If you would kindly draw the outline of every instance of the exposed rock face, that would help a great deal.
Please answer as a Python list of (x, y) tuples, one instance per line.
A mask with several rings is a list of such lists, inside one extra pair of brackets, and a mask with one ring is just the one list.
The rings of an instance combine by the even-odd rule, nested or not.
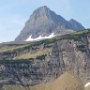
[(72, 18), (69, 22), (70, 24), (70, 28), (73, 30), (78, 31), (83, 29), (83, 27), (80, 23), (73, 19)]
[(3, 85), (0, 85), (0, 90), (3, 90)]
[(23, 41), (27, 39), (28, 37), (32, 35), (32, 38), (35, 38), (41, 36), (46, 36), (52, 34), (50, 33), (61, 34), (69, 33), (73, 31), (78, 31), (84, 29), (84, 28), (81, 24), (76, 21), (72, 19), (69, 21), (65, 20), (64, 18), (59, 15), (56, 14), (47, 7), (46, 6), (42, 6), (44, 7), (41, 7), (33, 12), (33, 13), (30, 17), (30, 19), (26, 22), (25, 26), (18, 37), (14, 40), (17, 41)]
[[(5, 84), (9, 83), (10, 84), (18, 84), (26, 86), (29, 85), (33, 85), (38, 84), (42, 82), (46, 83), (57, 78), (65, 72), (67, 71), (71, 71), (79, 77), (80, 77), (83, 82), (83, 83), (90, 82), (90, 34), (84, 34), (81, 38), (80, 40), (76, 41), (72, 39), (60, 40), (53, 42), (55, 43), (49, 44), (48, 45), (50, 49), (51, 47), (51, 51), (49, 56), (48, 54), (44, 59), (33, 59), (14, 61), (10, 60), (10, 61), (5, 60), (6, 58), (11, 59), (13, 58), (18, 54), (16, 53), (21, 54), (21, 50), (15, 51), (8, 56), (8, 54), (6, 53), (0, 53), (0, 59), (5, 59), (1, 61), (0, 62), (0, 83), (3, 84), (3, 83)], [(22, 53), (29, 52), (30, 52), (31, 48), (26, 48), (22, 50)], [(39, 47), (38, 46), (39, 50), (42, 46), (42, 49), (45, 49), (46, 46), (43, 44)]]

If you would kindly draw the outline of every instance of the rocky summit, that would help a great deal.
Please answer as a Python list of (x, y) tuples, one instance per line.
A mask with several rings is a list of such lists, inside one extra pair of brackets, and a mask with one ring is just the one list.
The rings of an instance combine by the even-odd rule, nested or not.
[(60, 34), (60, 35), (73, 32), (74, 31), (78, 31), (84, 29), (84, 28), (80, 23), (73, 19), (72, 19), (69, 21), (65, 20), (62, 16), (58, 15), (51, 10), (46, 6), (42, 6), (44, 7), (41, 7), (35, 10), (32, 15), (31, 15), (29, 20), (25, 23), (25, 26), (21, 32), (16, 38), (15, 41), (25, 41), (31, 36), (32, 38), (36, 38), (40, 36), (44, 36), (42, 37), (50, 35), (52, 33), (56, 34), (54, 35)]

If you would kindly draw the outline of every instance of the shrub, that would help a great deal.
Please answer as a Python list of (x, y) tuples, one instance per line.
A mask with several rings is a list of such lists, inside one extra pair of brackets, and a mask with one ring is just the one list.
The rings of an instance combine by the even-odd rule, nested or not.
[(47, 54), (42, 54), (44, 55), (40, 55), (36, 57), (36, 59), (40, 59), (41, 60), (45, 59), (46, 55)]

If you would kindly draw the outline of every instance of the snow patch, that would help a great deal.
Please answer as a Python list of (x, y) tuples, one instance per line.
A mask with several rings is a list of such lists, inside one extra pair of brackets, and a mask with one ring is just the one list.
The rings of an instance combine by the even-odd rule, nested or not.
[(26, 41), (37, 41), (41, 40), (48, 39), (55, 37), (55, 35), (56, 34), (52, 33), (48, 36), (44, 36), (44, 37), (40, 35), (40, 36), (36, 38), (32, 38), (32, 35), (28, 36), (30, 37), (25, 40)]
[(88, 87), (90, 84), (90, 82), (86, 83), (84, 87)]

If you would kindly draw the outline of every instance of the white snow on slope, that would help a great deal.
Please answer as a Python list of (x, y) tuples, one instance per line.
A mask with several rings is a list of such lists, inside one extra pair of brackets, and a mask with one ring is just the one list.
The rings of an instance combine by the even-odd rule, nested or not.
[(56, 34), (52, 33), (48, 36), (44, 36), (44, 37), (40, 35), (40, 36), (36, 38), (32, 38), (32, 35), (28, 36), (30, 37), (25, 40), (26, 41), (37, 41), (41, 40), (48, 39), (55, 37), (55, 35)]
[(84, 87), (88, 87), (90, 84), (90, 82), (86, 83)]

